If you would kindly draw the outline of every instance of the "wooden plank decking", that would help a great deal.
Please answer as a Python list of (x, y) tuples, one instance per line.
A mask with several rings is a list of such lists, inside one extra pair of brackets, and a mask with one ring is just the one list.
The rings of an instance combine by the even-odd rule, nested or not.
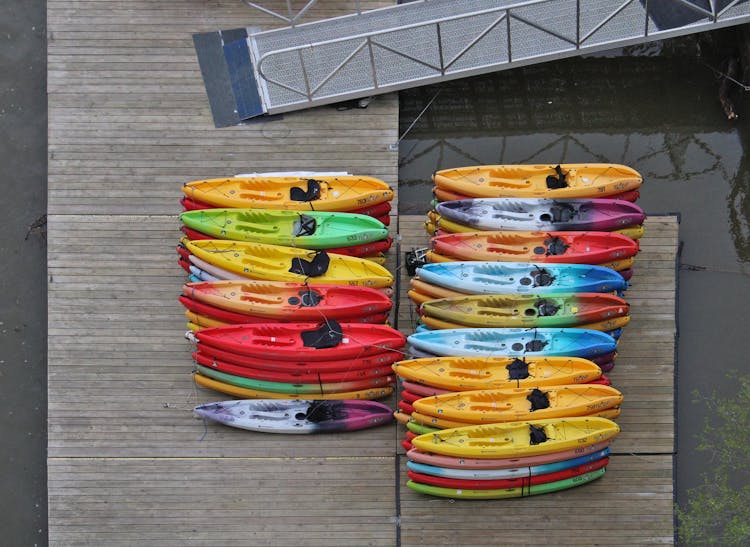
[[(187, 180), (245, 172), (298, 169), (341, 170), (376, 176), (396, 185), (398, 154), (387, 147), (397, 140), (398, 102), (394, 95), (379, 97), (365, 110), (338, 111), (330, 106), (240, 127), (217, 130), (213, 126), (190, 34), (251, 24), (267, 28), (277, 23), (234, 0), (180, 0), (176, 2), (83, 0), (48, 0), (49, 179), (49, 254), (48, 417), (49, 535), (51, 545), (360, 545), (581, 543), (581, 530), (595, 529), (601, 544), (671, 543), (672, 511), (674, 276), (678, 226), (673, 218), (650, 219), (634, 285), (629, 293), (635, 321), (626, 331), (613, 381), (627, 393), (623, 427), (607, 477), (578, 491), (505, 502), (456, 503), (419, 496), (405, 489), (400, 425), (323, 438), (262, 435), (205, 425), (191, 416), (193, 404), (225, 397), (192, 386), (190, 344), (182, 338), (186, 323), (176, 297), (185, 278), (176, 263), (180, 185)], [(425, 239), (418, 218), (401, 218), (402, 250)], [(316, 17), (353, 12), (355, 1), (322, 2)], [(391, 2), (359, 2), (366, 9)], [(411, 327), (402, 316), (401, 329)]]

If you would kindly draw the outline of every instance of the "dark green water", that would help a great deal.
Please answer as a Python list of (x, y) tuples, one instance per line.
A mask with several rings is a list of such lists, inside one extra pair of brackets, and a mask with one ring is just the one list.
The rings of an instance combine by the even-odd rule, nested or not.
[(692, 391), (732, 394), (734, 385), (724, 376), (728, 369), (746, 370), (750, 341), (744, 322), (750, 308), (750, 238), (748, 195), (750, 188), (750, 109), (742, 96), (737, 97), (740, 119), (727, 122), (718, 100), (716, 75), (705, 63), (712, 62), (711, 56), (698, 56), (698, 39), (685, 38), (606, 56), (558, 61), (401, 93), (401, 135), (438, 91), (437, 99), (400, 142), (399, 203), (401, 213), (422, 214), (427, 210), (431, 189), (430, 176), (435, 170), (462, 165), (518, 163), (605, 162), (628, 164), (645, 176), (639, 204), (650, 214), (675, 213), (681, 216), (682, 268), (679, 272), (676, 472), (678, 501), (685, 501), (686, 490), (698, 484), (700, 473), (705, 470), (706, 454), (696, 452), (696, 434), (702, 426), (706, 410), (693, 402)]

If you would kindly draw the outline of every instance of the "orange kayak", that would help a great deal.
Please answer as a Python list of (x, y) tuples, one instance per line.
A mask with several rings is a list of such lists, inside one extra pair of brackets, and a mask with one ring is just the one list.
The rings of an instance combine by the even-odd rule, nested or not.
[(594, 197), (601, 198), (620, 194), (638, 189), (642, 183), (642, 176), (635, 170), (625, 165), (602, 163), (581, 164), (572, 163), (558, 165), (546, 164), (488, 165), (468, 166), (437, 171), (433, 176), (433, 181), (437, 187), (458, 195), (489, 198), (509, 197), (530, 198), (575, 198)]
[(280, 176), (235, 177), (200, 180), (187, 183), (182, 187), (182, 191), (190, 200), (221, 208), (243, 208), (318, 211), (352, 211), (392, 200), (393, 192), (387, 183), (379, 179), (365, 176), (340, 175), (338, 176), (318, 176), (312, 177)]

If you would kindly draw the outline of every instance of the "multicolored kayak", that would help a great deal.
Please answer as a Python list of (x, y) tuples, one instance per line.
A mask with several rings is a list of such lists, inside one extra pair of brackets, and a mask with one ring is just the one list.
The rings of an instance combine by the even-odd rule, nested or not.
[(477, 198), (473, 199), (442, 202), (436, 205), (435, 211), (443, 220), (447, 220), (479, 230), (568, 231), (614, 231), (633, 226), (641, 225), (647, 216), (639, 206), (627, 201), (611, 199), (587, 199), (495, 198), (485, 199)]
[(263, 209), (209, 209), (184, 212), (180, 216), (180, 220), (188, 227), (219, 239), (227, 239), (313, 249), (327, 249), (367, 243), (382, 240), (388, 238), (388, 229), (379, 221), (369, 216), (343, 212), (301, 211)]
[(408, 480), (406, 486), (419, 493), (440, 497), (459, 499), (500, 499), (531, 496), (559, 491), (582, 485), (597, 479), (604, 475), (606, 467), (600, 469), (557, 481), (512, 488), (492, 489), (473, 489), (440, 487), (421, 483), (414, 480)]
[[(233, 324), (279, 322), (298, 322), (299, 319), (292, 316), (282, 316), (278, 318), (271, 318), (255, 315), (243, 314), (219, 308), (181, 295), (178, 299), (186, 309), (186, 316), (191, 317), (189, 314), (193, 314), (201, 319), (205, 321), (209, 320), (218, 321), (221, 325)], [(386, 323), (388, 318), (388, 313), (380, 313), (374, 315), (342, 317), (336, 319), (342, 322)], [(319, 313), (316, 320), (322, 320), (328, 316), (323, 313)], [(206, 322), (203, 326), (209, 326)]]
[[(623, 271), (631, 271), (635, 261), (635, 257), (631, 256), (620, 260), (594, 264), (591, 265), (596, 265), (614, 270), (624, 276)], [(443, 255), (429, 249), (425, 254), (425, 263), (441, 263), (465, 260), (463, 259), (452, 256)]]
[(309, 284), (255, 280), (231, 281), (233, 280), (187, 284), (182, 287), (183, 294), (192, 299), (212, 306), (237, 313), (272, 319), (293, 318), (297, 321), (319, 320), (323, 317), (338, 319), (345, 318), (378, 316), (391, 310), (393, 304), (391, 299), (376, 289), (343, 285)]
[(427, 301), (419, 307), (421, 315), (468, 326), (506, 327), (565, 327), (588, 324), (629, 315), (629, 304), (622, 298), (611, 294), (599, 293), (568, 293), (567, 294), (537, 295), (500, 294), (496, 295), (469, 295)]
[(405, 345), (405, 338), (400, 332), (386, 325), (351, 323), (339, 323), (332, 319), (319, 323), (275, 323), (234, 325), (204, 329), (193, 334), (194, 338), (203, 345), (261, 359), (292, 361), (302, 360), (319, 361), (353, 358), (377, 354), (387, 350), (397, 352)]
[(595, 384), (573, 384), (562, 386), (549, 386), (526, 388), (485, 389), (459, 392), (421, 398), (413, 402), (414, 409), (422, 414), (467, 423), (490, 423), (591, 415), (606, 409), (619, 407), (624, 399), (622, 393), (613, 387)]
[(461, 167), (437, 171), (432, 178), (435, 186), (470, 197), (491, 198), (511, 197), (518, 198), (603, 198), (638, 189), (642, 183), (642, 176), (636, 171), (626, 165), (598, 163), (584, 164), (576, 163), (553, 165), (524, 164), (514, 165), (485, 165)]
[(400, 379), (451, 391), (464, 391), (480, 389), (500, 389), (512, 387), (536, 387), (571, 384), (585, 384), (599, 379), (602, 373), (600, 367), (591, 361), (581, 358), (567, 357), (531, 357), (523, 359), (512, 357), (445, 357), (402, 360), (393, 364), (392, 369)]
[(495, 424), (484, 424), (451, 429), (445, 429), (426, 434), (420, 435), (412, 440), (412, 445), (420, 450), (457, 457), (482, 458), (501, 458), (527, 456), (561, 451), (601, 442), (616, 436), (620, 430), (618, 425), (609, 419), (597, 417), (570, 417)]
[[(209, 378), (198, 373), (193, 373), (193, 379), (197, 385), (212, 390), (239, 398), (248, 399), (298, 399), (299, 397), (294, 395), (244, 388)], [(334, 400), (351, 399), (365, 399), (370, 400), (383, 398), (391, 395), (394, 390), (390, 385), (384, 387), (346, 392), (329, 393), (324, 395), (316, 396), (316, 399)]]
[[(455, 222), (439, 215), (433, 211), (427, 212), (427, 219), (424, 224), (426, 233), (430, 236), (441, 235), (449, 233), (456, 233), (473, 232), (482, 229), (468, 226)], [(631, 238), (635, 240), (642, 238), (645, 232), (642, 225), (636, 225), (616, 230), (612, 230), (613, 233), (617, 233)], [(506, 231), (511, 228), (502, 228)]]
[(412, 460), (408, 460), (406, 464), (408, 469), (422, 475), (452, 479), (479, 481), (486, 485), (483, 481), (495, 481), (501, 479), (513, 479), (533, 477), (549, 474), (590, 464), (608, 458), (610, 451), (610, 447), (592, 453), (572, 458), (545, 464), (496, 469), (453, 468), (431, 465)]
[(208, 403), (196, 406), (193, 411), (197, 416), (229, 426), (252, 431), (293, 434), (304, 434), (359, 430), (386, 424), (392, 421), (391, 410), (387, 405), (373, 401), (355, 400), (328, 401), (324, 400), (276, 400), (253, 399), (249, 400), (236, 400)]
[(529, 261), (548, 263), (602, 264), (635, 256), (639, 249), (638, 243), (627, 236), (610, 232), (583, 232), (577, 231), (559, 232), (487, 231), (446, 234), (432, 237), (430, 245), (433, 251), (443, 256), (458, 260), (501, 261), (520, 262)]
[[(417, 327), (417, 331), (424, 330), (454, 329), (457, 328), (473, 328), (483, 326), (495, 328), (511, 328), (519, 323), (509, 323), (499, 316), (487, 318), (489, 320), (482, 322), (478, 322), (474, 320), (476, 318), (467, 318), (467, 323), (460, 323), (439, 319), (432, 316), (424, 315), (420, 317), (420, 323)], [(623, 327), (630, 323), (630, 316), (626, 315), (601, 321), (581, 324), (570, 324), (562, 323), (557, 326), (569, 328), (580, 328), (603, 331), (608, 333), (613, 337), (618, 338)], [(532, 321), (527, 328), (537, 328)]]
[(257, 208), (302, 211), (349, 211), (393, 200), (393, 191), (384, 181), (372, 177), (348, 175), (307, 177), (279, 176), (238, 177), (200, 180), (187, 183), (182, 187), (182, 191), (189, 199), (220, 208)]
[(300, 396), (306, 396), (311, 395), (315, 396), (369, 389), (390, 385), (394, 383), (395, 378), (387, 376), (361, 378), (339, 382), (322, 383), (318, 381), (307, 383), (301, 383), (279, 382), (263, 380), (230, 374), (208, 367), (197, 365), (196, 370), (203, 376), (232, 385), (244, 388)]
[(305, 250), (282, 246), (224, 240), (202, 240), (190, 241), (183, 238), (182, 243), (193, 255), (221, 269), (252, 279), (304, 283), (312, 278), (317, 283), (373, 287), (373, 288), (390, 287), (393, 283), (393, 275), (384, 267), (366, 259), (317, 251)]
[(415, 448), (408, 451), (406, 455), (409, 460), (432, 466), (438, 466), (448, 472), (449, 469), (462, 470), (468, 470), (473, 473), (482, 470), (506, 470), (510, 472), (524, 472), (531, 466), (543, 466), (565, 462), (574, 459), (594, 456), (609, 447), (613, 438), (597, 443), (560, 451), (529, 456), (491, 459), (492, 458), (463, 458), (448, 456), (429, 452), (425, 452)]
[(566, 328), (544, 328), (534, 329), (512, 328), (466, 328), (462, 329), (433, 330), (411, 334), (407, 339), (410, 346), (433, 355), (468, 356), (490, 357), (495, 356), (522, 357), (527, 355), (542, 356), (589, 357), (611, 353), (616, 350), (616, 341), (604, 332), (586, 329)]
[(415, 270), (417, 279), (435, 285), (466, 294), (539, 294), (585, 292), (613, 292), (626, 290), (629, 284), (616, 271), (599, 266), (576, 264), (541, 264), (521, 262), (469, 261), (452, 262), (427, 264)]
[(503, 478), (484, 478), (480, 479), (448, 477), (420, 472), (413, 468), (419, 465), (412, 462), (407, 462), (408, 474), (410, 479), (421, 484), (461, 490), (468, 489), (484, 490), (491, 489), (526, 488), (534, 485), (543, 484), (570, 478), (601, 469), (609, 463), (609, 457), (604, 457), (597, 460), (546, 473), (527, 476), (522, 476)]
[[(469, 199), (478, 199), (474, 196), (470, 196), (447, 190), (441, 187), (433, 186), (433, 192), (434, 198), (432, 201), (433, 208), (437, 203), (445, 201), (457, 201)], [(606, 199), (615, 199), (633, 202), (637, 201), (640, 196), (640, 191), (636, 189), (612, 195), (608, 195)], [(544, 196), (536, 196), (540, 197), (544, 199)], [(592, 196), (593, 199), (598, 196)], [(548, 197), (545, 199), (552, 199)]]

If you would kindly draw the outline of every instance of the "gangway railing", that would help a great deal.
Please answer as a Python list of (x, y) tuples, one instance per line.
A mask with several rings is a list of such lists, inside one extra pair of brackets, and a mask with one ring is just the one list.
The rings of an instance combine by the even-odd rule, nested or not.
[(236, 69), (251, 71), (262, 113), (273, 114), (358, 98), (535, 63), (750, 22), (750, 0), (417, 0), (408, 3), (280, 29), (249, 33), (242, 43), (224, 44), (224, 48), (241, 48), (248, 61)]

